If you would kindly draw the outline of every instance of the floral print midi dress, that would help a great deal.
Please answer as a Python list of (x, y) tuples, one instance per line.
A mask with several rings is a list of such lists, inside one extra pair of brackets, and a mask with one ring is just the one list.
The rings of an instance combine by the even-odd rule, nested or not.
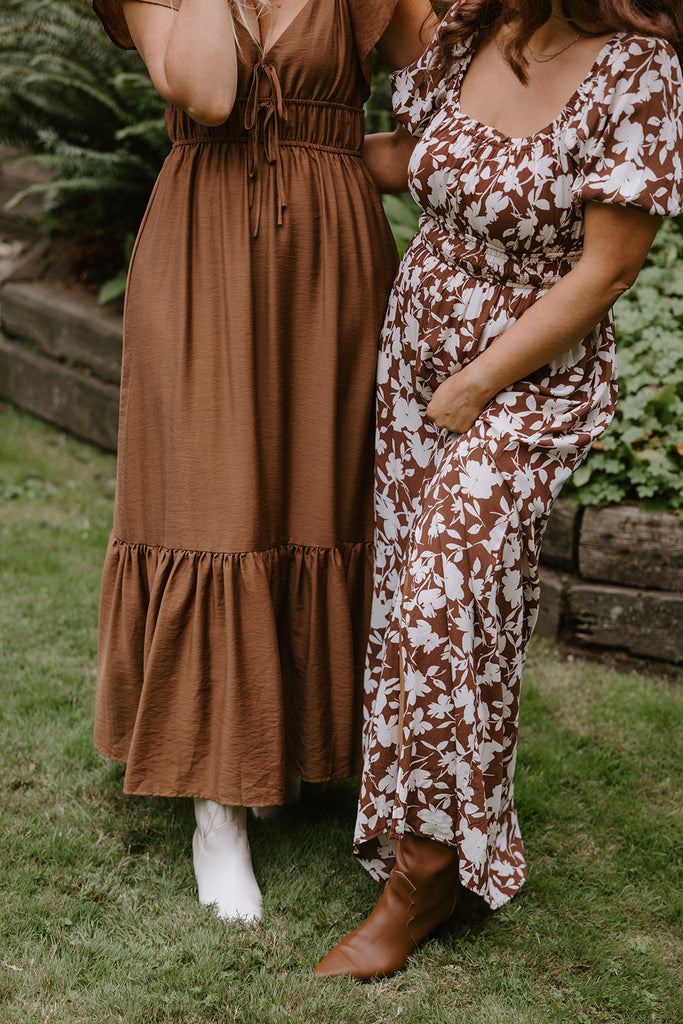
[(462, 46), (445, 81), (431, 72), (434, 43), (416, 63), (394, 75), (394, 108), (399, 121), (419, 140), (409, 165), (410, 190), (423, 211), (418, 232), (403, 260), (388, 306), (379, 358), (376, 487), (375, 588), (367, 663), (363, 775), (355, 840), (358, 857), (378, 880), (386, 879), (392, 867), (395, 839), (407, 831), (458, 847), (461, 883), (495, 908), (510, 899), (524, 882), (526, 868), (513, 791), (521, 675), (539, 598), (538, 549), (554, 498), (612, 418), (616, 397), (614, 332), (611, 315), (562, 357), (500, 392), (467, 432), (459, 435), (436, 427), (424, 414), (435, 387), (481, 352), (577, 262), (582, 248), (584, 203), (591, 201), (614, 203), (666, 216), (681, 210), (682, 72), (673, 48), (663, 41), (621, 32), (605, 44), (586, 78), (553, 123), (530, 138), (512, 139), (467, 117), (459, 108), (460, 86), (470, 59)]

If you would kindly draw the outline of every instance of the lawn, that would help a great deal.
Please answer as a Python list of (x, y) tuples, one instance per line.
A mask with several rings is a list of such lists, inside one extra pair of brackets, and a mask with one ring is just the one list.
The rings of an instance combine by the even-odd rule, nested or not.
[(193, 826), (191, 802), (122, 796), (122, 768), (97, 755), (91, 743), (99, 573), (111, 519), (115, 460), (15, 411), (0, 405), (0, 788), (4, 835), (0, 850), (0, 1022), (10, 1024), (154, 1024), (192, 1024), (296, 1022), (367, 1024), (599, 1024), (682, 1021), (681, 794), (683, 694), (680, 676), (655, 666), (593, 659), (542, 642), (532, 645), (522, 696), (517, 798), (531, 873), (519, 897), (493, 915), (473, 898), (438, 936), (422, 946), (399, 977), (365, 986), (346, 980), (315, 981), (312, 966), (373, 906), (378, 890), (349, 854), (357, 787), (353, 781), (305, 788), (302, 803), (280, 819), (250, 823), (255, 867), (265, 895), (266, 920), (259, 926), (225, 925), (197, 903), (189, 848)]

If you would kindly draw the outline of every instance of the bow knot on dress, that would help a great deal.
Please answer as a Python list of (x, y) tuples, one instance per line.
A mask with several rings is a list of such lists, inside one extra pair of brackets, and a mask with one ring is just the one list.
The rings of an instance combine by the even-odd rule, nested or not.
[(287, 122), (287, 112), (277, 71), (274, 65), (260, 60), (254, 66), (244, 114), (244, 125), (248, 139), (248, 157), (249, 207), (256, 210), (252, 237), (258, 236), (261, 208), (261, 178), (259, 172), (258, 147), (262, 146), (266, 162), (275, 169), (277, 200), (277, 224), (282, 225), (282, 213), (287, 204), (287, 200), (280, 146), (280, 124)]

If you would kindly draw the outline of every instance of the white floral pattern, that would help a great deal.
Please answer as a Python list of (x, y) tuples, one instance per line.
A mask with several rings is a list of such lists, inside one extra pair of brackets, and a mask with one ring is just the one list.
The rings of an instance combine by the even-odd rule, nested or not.
[(513, 791), (520, 684), (527, 645), (537, 615), (539, 546), (553, 499), (612, 418), (616, 397), (614, 340), (611, 316), (563, 357), (497, 395), (468, 432), (459, 436), (437, 428), (424, 415), (435, 386), (481, 351), (577, 262), (582, 247), (584, 202), (591, 200), (632, 205), (656, 214), (676, 214), (681, 206), (683, 101), (680, 66), (672, 48), (661, 40), (621, 33), (604, 47), (586, 79), (553, 124), (528, 139), (510, 139), (460, 113), (459, 88), (469, 60), (462, 49), (445, 83), (437, 81), (430, 68), (433, 46), (417, 63), (394, 75), (394, 107), (399, 120), (420, 139), (410, 163), (410, 190), (424, 212), (418, 233), (405, 255), (387, 308), (378, 371), (375, 592), (366, 672), (365, 761), (356, 831), (356, 852), (374, 876), (383, 881), (392, 867), (394, 840), (407, 830), (458, 846), (461, 882), (497, 908), (523, 884), (526, 868)]

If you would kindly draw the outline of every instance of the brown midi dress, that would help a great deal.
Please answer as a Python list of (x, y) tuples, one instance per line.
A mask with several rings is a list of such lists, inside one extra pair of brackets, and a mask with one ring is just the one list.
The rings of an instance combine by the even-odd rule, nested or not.
[(365, 761), (355, 839), (363, 864), (381, 881), (393, 867), (395, 839), (408, 831), (458, 847), (460, 882), (496, 908), (511, 898), (525, 880), (526, 866), (514, 796), (519, 700), (523, 666), (539, 603), (538, 555), (545, 524), (558, 491), (611, 420), (616, 400), (615, 345), (611, 315), (563, 356), (499, 393), (467, 432), (459, 435), (436, 427), (424, 413), (436, 386), (485, 349), (576, 264), (582, 250), (584, 205), (588, 202), (614, 203), (661, 216), (680, 212), (683, 184), (683, 86), (680, 66), (672, 47), (660, 40), (620, 33), (605, 45), (590, 72), (554, 122), (530, 138), (510, 139), (460, 111), (460, 88), (471, 57), (464, 45), (455, 52), (451, 73), (444, 81), (432, 72), (435, 41), (417, 62), (394, 76), (394, 109), (401, 123), (419, 139), (409, 166), (410, 188), (423, 213), (418, 233), (404, 256), (388, 305), (378, 364), (375, 587), (366, 675)]
[[(362, 676), (372, 584), (373, 395), (378, 337), (397, 256), (378, 194), (360, 159), (372, 47), (389, 23), (396, 0), (310, 0), (265, 54), (240, 26), (238, 98), (230, 118), (219, 128), (201, 127), (176, 107), (166, 110), (172, 147), (155, 187), (135, 246), (126, 297), (116, 506), (101, 595), (95, 741), (101, 752), (127, 763), (124, 787), (127, 793), (204, 797), (235, 806), (282, 803), (286, 768), (308, 782), (344, 777), (359, 771)], [(133, 45), (116, 0), (95, 0), (95, 8), (115, 42)]]

